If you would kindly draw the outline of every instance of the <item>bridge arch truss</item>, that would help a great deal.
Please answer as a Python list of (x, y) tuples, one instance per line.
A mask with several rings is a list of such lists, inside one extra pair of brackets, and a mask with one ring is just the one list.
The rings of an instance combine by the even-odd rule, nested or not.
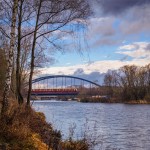
[[(92, 81), (78, 77), (66, 75), (51, 75), (53, 76), (48, 76), (36, 78), (37, 79), (32, 80), (32, 84), (37, 83), (41, 81), (47, 80), (50, 79), (64, 78), (67, 79), (65, 78), (70, 79), (68, 78), (73, 79), (74, 79), (74, 81), (71, 80), (72, 84), (74, 84), (76, 79), (77, 80), (79, 80), (85, 82), (86, 82), (99, 88), (101, 87), (101, 85)], [(57, 81), (56, 79), (55, 82)]]
[(79, 93), (85, 94), (90, 93), (89, 96), (92, 93), (96, 95), (97, 92), (96, 91), (100, 90), (101, 86), (99, 84), (89, 80), (78, 77), (66, 75), (52, 75), (50, 76), (46, 76), (37, 78), (33, 80), (32, 81), (32, 90), (37, 90), (35, 89), (42, 90), (40, 89), (44, 90), (42, 89), (48, 90), (53, 89), (53, 90), (57, 89), (61, 90), (62, 89), (78, 89)]

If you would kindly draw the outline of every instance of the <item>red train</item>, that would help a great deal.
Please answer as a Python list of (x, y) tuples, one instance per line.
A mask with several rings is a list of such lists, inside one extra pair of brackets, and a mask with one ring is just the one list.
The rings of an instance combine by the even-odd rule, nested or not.
[(69, 88), (71, 89), (33, 89), (31, 93), (31, 95), (77, 95), (78, 94), (78, 90), (77, 89), (73, 89)]

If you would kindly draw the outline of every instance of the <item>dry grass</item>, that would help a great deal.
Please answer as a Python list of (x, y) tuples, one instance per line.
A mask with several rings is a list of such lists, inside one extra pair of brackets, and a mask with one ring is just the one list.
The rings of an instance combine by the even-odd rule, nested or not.
[(88, 150), (89, 149), (88, 144), (89, 143), (85, 143), (87, 142), (83, 140), (80, 140), (76, 141), (68, 141), (62, 142), (62, 149), (65, 150)]
[[(51, 133), (53, 130), (50, 124), (47, 124), (45, 120), (45, 116), (41, 113), (38, 113), (34, 111), (34, 110), (30, 108), (26, 108), (25, 105), (19, 106), (14, 102), (15, 103), (12, 103), (7, 114), (8, 115), (3, 116), (3, 117), (0, 122), (0, 143), (6, 144), (9, 145), (10, 149), (16, 149), (14, 150), (25, 149), (29, 149), (33, 150), (35, 149), (39, 149), (37, 143), (41, 144), (39, 145), (44, 145), (49, 144), (50, 137)], [(40, 136), (36, 136), (36, 138), (35, 139), (35, 134)]]
[(62, 142), (61, 135), (60, 131), (54, 130), (50, 124), (46, 122), (44, 114), (40, 112), (35, 112), (32, 108), (28, 108), (24, 105), (20, 106), (18, 106), (16, 102), (12, 100), (12, 102), (8, 112), (0, 121), (0, 148), (1, 150), (3, 146), (6, 150), (6, 146), (8, 150), (58, 150), (59, 147), (60, 149), (61, 150), (88, 150), (87, 144), (86, 142), (82, 140), (78, 141), (72, 141), (74, 140)]

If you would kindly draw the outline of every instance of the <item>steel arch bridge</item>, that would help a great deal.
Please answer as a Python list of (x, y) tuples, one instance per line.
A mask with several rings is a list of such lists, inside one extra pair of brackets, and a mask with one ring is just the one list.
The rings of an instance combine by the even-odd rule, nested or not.
[(94, 93), (92, 91), (94, 85), (94, 89), (100, 89), (101, 87), (102, 86), (92, 81), (82, 78), (73, 76), (65, 75), (52, 75), (50, 76), (46, 76), (37, 78), (33, 80), (32, 81), (32, 90), (31, 95), (34, 96), (48, 96), (53, 95), (57, 96), (62, 95), (78, 95), (84, 88), (84, 93), (85, 95), (85, 91), (89, 93), (90, 90), (90, 93)]

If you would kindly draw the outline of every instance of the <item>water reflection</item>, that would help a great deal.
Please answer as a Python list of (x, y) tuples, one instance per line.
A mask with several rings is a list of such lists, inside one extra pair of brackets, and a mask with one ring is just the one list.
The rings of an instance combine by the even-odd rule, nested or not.
[(63, 138), (67, 138), (69, 134), (69, 127), (74, 124), (76, 124), (75, 132), (74, 137), (79, 138), (83, 136), (86, 129), (90, 137), (95, 136), (97, 141), (100, 143), (94, 150), (103, 149), (110, 149), (114, 148), (124, 150), (150, 150), (150, 125), (149, 127), (150, 121), (150, 105), (137, 105), (117, 104), (83, 103), (73, 102), (43, 101), (33, 102), (33, 106), (37, 111), (41, 111), (45, 113), (47, 121), (52, 122), (55, 128), (61, 130), (63, 135)]

